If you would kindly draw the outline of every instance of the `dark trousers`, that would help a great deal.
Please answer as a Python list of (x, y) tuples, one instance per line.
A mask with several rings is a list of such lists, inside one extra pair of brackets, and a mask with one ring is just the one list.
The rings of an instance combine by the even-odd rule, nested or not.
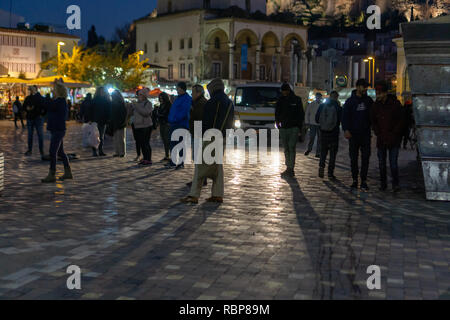
[(354, 135), (349, 141), (349, 152), (351, 161), (351, 165), (352, 177), (354, 181), (358, 181), (359, 169), (359, 154), (361, 150), (361, 173), (360, 171), (361, 181), (366, 182), (367, 178), (369, 166), (369, 162), (371, 153), (371, 137), (369, 136)]
[(142, 151), (144, 160), (151, 161), (152, 155), (152, 150), (150, 145), (151, 131), (151, 127), (146, 127), (148, 128), (136, 128), (135, 131), (136, 136), (137, 140), (136, 139), (137, 143)]
[(51, 133), (50, 148), (50, 169), (52, 170), (56, 170), (57, 157), (59, 156), (63, 160), (64, 166), (65, 167), (69, 167), (69, 160), (67, 156), (64, 151), (63, 143), (63, 139), (65, 135), (66, 131), (52, 131)]
[(379, 165), (381, 185), (385, 187), (387, 184), (387, 170), (386, 159), (389, 151), (389, 160), (392, 178), (392, 183), (393, 187), (399, 186), (399, 172), (398, 165), (399, 147), (394, 147), (390, 148), (384, 147), (382, 148), (378, 148), (378, 153)]
[(31, 120), (29, 119), (27, 120), (28, 138), (28, 151), (32, 151), (33, 145), (33, 136), (34, 130), (35, 128), (38, 136), (39, 146), (40, 153), (43, 154), (44, 145), (43, 120), (40, 116), (36, 119)]
[[(97, 124), (99, 132), (100, 138), (100, 143), (98, 149), (99, 153), (103, 153), (104, 139), (106, 128), (106, 124)], [(94, 148), (93, 147), (93, 151), (95, 154), (97, 150)]]
[(338, 151), (339, 143), (339, 132), (329, 132), (321, 131), (319, 136), (321, 143), (321, 150), (319, 167), (324, 169), (325, 167), (328, 152), (330, 153), (330, 157), (328, 165), (328, 174), (333, 176), (335, 167), (336, 159)]
[(138, 145), (138, 138), (137, 140), (136, 130), (134, 124), (131, 125), (132, 129), (133, 137), (135, 141), (136, 145), (136, 151), (138, 158), (141, 154), (141, 147), (139, 143)]
[(169, 124), (165, 123), (161, 123), (160, 126), (160, 133), (161, 137), (164, 147), (165, 153), (165, 157), (170, 158), (170, 149), (171, 151), (170, 144), (170, 138), (169, 133), (170, 127), (169, 129)]
[(21, 119), (20, 120), (23, 128), (25, 127), (23, 119), (23, 116), (21, 112), (17, 112), (19, 113), (14, 113), (14, 119), (15, 127), (18, 128), (17, 124), (17, 120)]
[[(180, 137), (178, 141), (172, 141), (172, 133), (178, 129), (186, 129), (187, 131), (187, 128), (183, 128), (179, 126), (174, 126), (170, 125), (169, 133), (170, 145), (170, 154), (172, 154), (172, 149), (180, 143), (186, 143), (183, 141), (183, 137)], [(179, 158), (182, 159), (183, 159), (184, 155), (183, 149), (181, 149), (179, 153)], [(184, 165), (184, 160), (177, 165)], [(172, 160), (171, 158), (171, 165), (176, 165)]]

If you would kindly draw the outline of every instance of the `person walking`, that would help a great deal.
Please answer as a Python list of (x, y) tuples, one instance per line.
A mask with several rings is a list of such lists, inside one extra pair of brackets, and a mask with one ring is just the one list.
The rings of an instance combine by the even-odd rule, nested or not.
[(280, 132), (280, 138), (284, 147), (285, 159), (287, 169), (280, 175), (283, 177), (294, 177), (295, 173), (296, 147), (299, 133), (302, 128), (305, 115), (301, 98), (295, 95), (288, 83), (284, 83), (281, 87), (281, 95), (277, 102), (275, 110), (275, 120)]
[(320, 105), (322, 104), (322, 94), (316, 92), (315, 101), (309, 103), (306, 109), (305, 119), (305, 123), (309, 128), (310, 139), (308, 145), (307, 151), (305, 152), (305, 156), (308, 156), (312, 151), (317, 135), (316, 155), (314, 157), (319, 158), (321, 154), (321, 142), (320, 133), (321, 133), (319, 124), (316, 121), (316, 115)]
[(392, 184), (393, 192), (400, 192), (399, 180), (398, 157), (405, 126), (405, 116), (401, 104), (395, 96), (388, 94), (388, 86), (385, 81), (381, 81), (376, 84), (376, 100), (373, 105), (371, 112), (372, 129), (377, 137), (377, 153), (379, 161), (380, 179), (381, 183), (380, 190), (384, 192), (387, 188), (387, 174), (386, 157), (389, 152), (389, 160), (392, 178)]
[(131, 114), (133, 117), (133, 122), (134, 126), (136, 143), (139, 148), (142, 152), (143, 156), (143, 160), (138, 163), (143, 166), (147, 166), (152, 165), (152, 152), (150, 144), (151, 133), (153, 125), (152, 117), (153, 107), (151, 103), (148, 99), (149, 89), (141, 89), (137, 95), (138, 99), (137, 103), (132, 104), (131, 109)]
[[(195, 125), (195, 121), (203, 121), (204, 107), (208, 100), (205, 97), (205, 92), (203, 86), (197, 84), (192, 87), (192, 107), (190, 112), (189, 129), (191, 136), (191, 143), (192, 157), (195, 163), (196, 154), (195, 143), (195, 131), (194, 133)], [(201, 149), (202, 141), (201, 139), (197, 143)], [(186, 186), (190, 187), (192, 186), (192, 182), (188, 182)], [(204, 184), (206, 187), (207, 183), (207, 179), (205, 179)]]
[(92, 107), (92, 94), (90, 93), (88, 93), (85, 98), (81, 105), (80, 110), (80, 120), (84, 123), (88, 123), (89, 121), (89, 113)]
[(51, 133), (50, 150), (50, 167), (48, 175), (46, 178), (42, 179), (42, 183), (52, 183), (56, 182), (56, 169), (57, 157), (62, 158), (64, 165), (64, 174), (61, 178), (61, 180), (68, 180), (73, 178), (68, 156), (64, 152), (63, 140), (66, 133), (66, 121), (68, 117), (69, 111), (66, 98), (67, 98), (67, 90), (62, 81), (55, 81), (54, 85), (53, 94), (54, 100), (47, 101), (46, 104), (48, 116), (47, 130)]
[[(358, 177), (359, 173), (362, 181), (360, 186), (363, 191), (368, 191), (367, 178), (369, 166), (369, 162), (371, 153), (371, 131), (370, 110), (374, 101), (367, 95), (368, 84), (365, 79), (359, 79), (356, 84), (356, 90), (352, 91), (352, 96), (345, 102), (343, 112), (342, 125), (345, 137), (349, 142), (349, 153), (351, 161), (351, 167), (353, 182), (351, 189), (358, 189)], [(360, 150), (361, 152), (361, 169), (360, 174), (358, 164)]]
[(23, 130), (25, 127), (23, 120), (22, 109), (23, 109), (20, 100), (19, 96), (17, 96), (15, 101), (13, 104), (14, 122), (16, 130), (17, 129), (19, 128), (17, 124), (17, 120), (20, 119)]
[(111, 98), (108, 92), (105, 87), (98, 87), (95, 94), (92, 104), (91, 113), (89, 118), (90, 122), (94, 122), (97, 123), (98, 128), (100, 136), (100, 142), (97, 154), (97, 149), (93, 148), (93, 157), (102, 156), (106, 156), (103, 150), (105, 133), (107, 124), (110, 120), (111, 116)]
[(128, 114), (124, 99), (122, 95), (119, 90), (114, 90), (111, 96), (111, 120), (110, 125), (112, 126), (114, 145), (115, 153), (112, 157), (119, 157), (123, 158), (126, 154), (126, 136), (127, 118), (127, 114)]
[[(168, 117), (170, 128), (169, 132), (170, 146), (170, 150), (172, 153), (173, 148), (180, 143), (185, 143), (182, 137), (177, 141), (172, 140), (172, 133), (178, 129), (184, 129), (189, 130), (189, 124), (190, 112), (192, 104), (192, 99), (186, 91), (187, 90), (187, 86), (185, 82), (180, 82), (177, 86), (177, 90), (178, 96), (173, 103)], [(171, 161), (165, 166), (168, 168), (172, 168), (179, 169), (184, 168), (184, 160), (182, 160), (184, 156), (182, 149), (179, 155), (181, 161), (179, 164), (175, 164), (174, 159), (169, 160)]]
[(45, 106), (45, 100), (38, 91), (37, 86), (29, 86), (30, 95), (26, 97), (24, 102), (23, 107), (26, 112), (28, 135), (28, 151), (24, 154), (27, 156), (31, 156), (33, 147), (33, 137), (34, 130), (35, 128), (38, 136), (39, 148), (42, 160), (45, 160), (44, 155), (44, 139), (43, 126), (44, 122), (43, 117), (46, 113)]
[(168, 118), (172, 104), (168, 94), (163, 91), (159, 96), (159, 100), (160, 104), (157, 110), (157, 116), (159, 121), (160, 127), (160, 133), (161, 139), (163, 143), (165, 152), (165, 157), (161, 161), (170, 161), (170, 146), (169, 127)]
[[(219, 129), (224, 137), (226, 136), (226, 129), (233, 129), (234, 113), (234, 106), (232, 102), (225, 93), (225, 85), (221, 79), (214, 79), (207, 86), (211, 99), (205, 103), (202, 124), (202, 130), (203, 134), (210, 129)], [(212, 196), (206, 200), (207, 202), (218, 203), (223, 203), (224, 193), (224, 176), (223, 163), (219, 163), (207, 164), (204, 163), (195, 165), (194, 176), (190, 194), (186, 197), (179, 200), (184, 203), (193, 203), (197, 205), (205, 179), (209, 178), (213, 180), (212, 189)]]
[(330, 93), (330, 99), (324, 103), (320, 105), (315, 117), (315, 121), (319, 123), (321, 146), (321, 153), (319, 167), (319, 177), (324, 179), (325, 166), (328, 153), (330, 153), (330, 157), (328, 165), (328, 178), (331, 180), (336, 180), (334, 172), (339, 143), (340, 125), (342, 117), (342, 109), (338, 101), (339, 95), (336, 90)]

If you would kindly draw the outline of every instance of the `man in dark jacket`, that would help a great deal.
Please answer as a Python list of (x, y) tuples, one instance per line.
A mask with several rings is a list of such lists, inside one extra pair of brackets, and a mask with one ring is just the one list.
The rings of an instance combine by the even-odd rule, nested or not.
[[(210, 129), (217, 129), (222, 131), (223, 138), (226, 136), (226, 129), (233, 129), (234, 111), (234, 106), (232, 102), (224, 92), (225, 87), (222, 79), (213, 79), (207, 87), (210, 94), (211, 98), (204, 106), (203, 121), (203, 133)], [(209, 178), (213, 180), (212, 191), (212, 197), (206, 200), (207, 202), (222, 203), (224, 195), (224, 178), (223, 163), (214, 163), (210, 165), (204, 163), (200, 164), (196, 164), (193, 182), (189, 196), (180, 200), (181, 202), (188, 203), (198, 203), (201, 190), (205, 180)]]
[(392, 178), (393, 191), (396, 192), (400, 191), (399, 184), (398, 157), (405, 125), (405, 117), (400, 103), (395, 96), (388, 94), (388, 86), (386, 82), (382, 81), (376, 85), (376, 90), (377, 98), (371, 111), (371, 117), (373, 130), (377, 138), (377, 145), (381, 185), (380, 190), (384, 192), (387, 188), (387, 173), (386, 160), (387, 154), (389, 151), (389, 159)]
[(106, 156), (103, 150), (105, 132), (107, 123), (111, 120), (111, 98), (108, 92), (105, 87), (100, 87), (97, 91), (95, 96), (92, 102), (92, 106), (89, 114), (89, 121), (97, 123), (98, 128), (100, 136), (100, 143), (98, 149), (98, 155), (97, 150), (93, 148), (93, 157), (102, 156)]
[(80, 117), (82, 122), (85, 123), (89, 122), (89, 114), (90, 110), (92, 107), (92, 94), (90, 93), (88, 93), (85, 98), (81, 105), (80, 112)]
[(36, 86), (29, 87), (30, 95), (26, 97), (23, 107), (26, 112), (27, 123), (28, 133), (28, 151), (24, 154), (31, 157), (33, 145), (33, 134), (35, 127), (37, 132), (41, 157), (44, 161), (44, 142), (43, 123), (44, 125), (43, 117), (46, 112), (45, 106), (44, 99), (38, 91)]
[(276, 105), (275, 114), (275, 120), (280, 132), (280, 137), (284, 147), (286, 165), (287, 169), (281, 174), (284, 177), (291, 177), (295, 176), (294, 167), (295, 167), (296, 151), (296, 147), (299, 133), (302, 128), (305, 115), (301, 98), (295, 95), (288, 83), (284, 83), (281, 87), (282, 94)]
[(368, 192), (367, 178), (369, 166), (369, 162), (371, 151), (371, 134), (370, 111), (373, 101), (367, 94), (368, 83), (363, 79), (359, 79), (356, 84), (356, 90), (352, 91), (352, 95), (345, 103), (343, 112), (342, 125), (345, 138), (349, 140), (349, 151), (351, 162), (351, 167), (353, 182), (351, 189), (358, 189), (358, 181), (359, 169), (358, 165), (359, 153), (361, 149), (361, 170), (360, 174), (361, 178), (361, 189)]
[[(328, 151), (330, 151), (330, 158), (328, 166), (328, 178), (331, 180), (336, 180), (334, 173), (336, 158), (338, 151), (339, 143), (340, 125), (342, 117), (342, 109), (338, 101), (339, 95), (335, 90), (330, 93), (330, 99), (320, 105), (318, 110), (315, 116), (315, 120), (319, 125), (321, 132), (319, 136), (321, 140), (321, 151), (319, 169), (319, 177), (324, 179), (324, 172)], [(331, 118), (335, 119), (331, 130), (326, 130), (330, 128), (324, 128), (324, 122), (326, 122), (325, 115), (325, 111)]]
[[(189, 129), (191, 136), (191, 146), (193, 159), (195, 160), (197, 150), (195, 148), (194, 130), (194, 126), (196, 121), (203, 121), (204, 107), (208, 100), (205, 97), (205, 92), (202, 86), (197, 84), (192, 87), (192, 107), (190, 112)], [(186, 184), (190, 187), (192, 186), (192, 181)], [(202, 143), (200, 138), (199, 144), (200, 148)], [(207, 181), (206, 178), (204, 184), (206, 185)], [(201, 148), (199, 151), (201, 152)]]

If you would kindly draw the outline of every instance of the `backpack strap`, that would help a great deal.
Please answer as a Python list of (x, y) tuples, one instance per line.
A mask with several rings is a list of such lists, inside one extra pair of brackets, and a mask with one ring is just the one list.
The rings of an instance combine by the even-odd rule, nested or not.
[[(225, 126), (226, 122), (228, 119), (231, 109), (231, 107), (232, 103), (230, 103), (228, 107), (228, 109), (224, 120), (221, 126), (220, 132), (221, 130), (222, 132)], [(216, 128), (216, 123), (219, 109), (220, 103), (221, 102), (218, 102), (214, 121), (213, 128)]]

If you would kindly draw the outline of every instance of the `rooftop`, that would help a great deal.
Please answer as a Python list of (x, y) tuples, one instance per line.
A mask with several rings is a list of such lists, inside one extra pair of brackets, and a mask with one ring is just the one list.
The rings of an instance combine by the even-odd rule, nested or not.
[(28, 30), (13, 28), (8, 28), (0, 27), (0, 32), (22, 34), (33, 35), (37, 35), (53, 37), (59, 37), (76, 39), (80, 39), (80, 37), (68, 34), (52, 32), (44, 32), (40, 31)]

